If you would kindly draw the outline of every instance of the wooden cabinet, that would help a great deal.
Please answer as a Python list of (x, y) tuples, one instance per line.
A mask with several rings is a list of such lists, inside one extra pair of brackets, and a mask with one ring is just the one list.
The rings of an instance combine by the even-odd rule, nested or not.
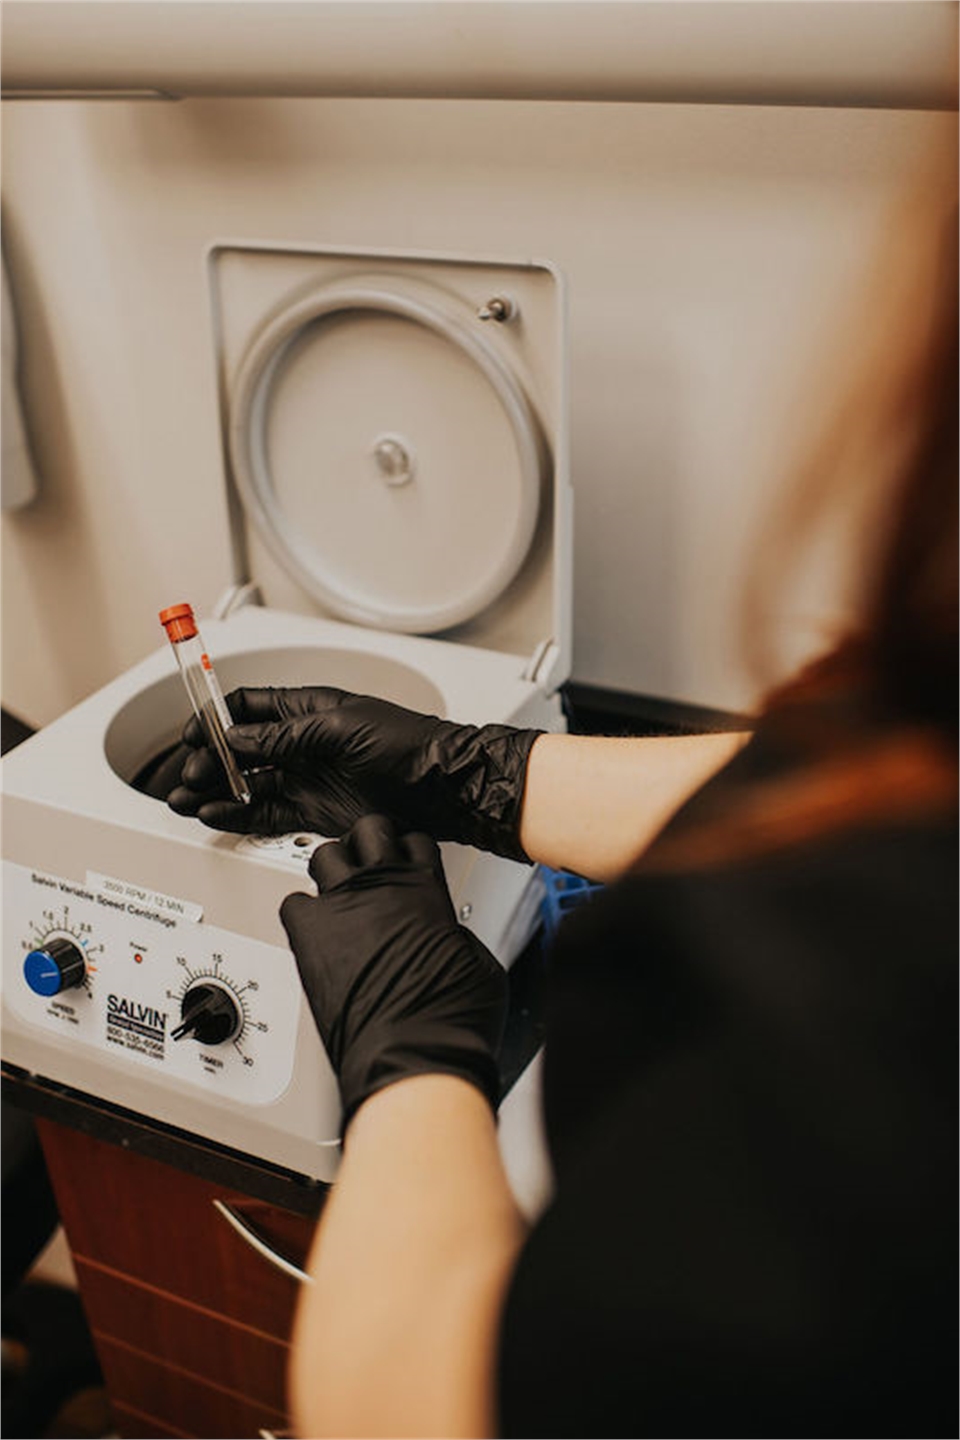
[(251, 1247), (214, 1202), (229, 1207), (235, 1217), (293, 1266), (303, 1267), (315, 1227), (315, 1220), (47, 1120), (39, 1120), (38, 1128), (120, 1433), (124, 1436), (232, 1437), (236, 1439), (289, 1429), (285, 1385), (290, 1334), (300, 1283)]

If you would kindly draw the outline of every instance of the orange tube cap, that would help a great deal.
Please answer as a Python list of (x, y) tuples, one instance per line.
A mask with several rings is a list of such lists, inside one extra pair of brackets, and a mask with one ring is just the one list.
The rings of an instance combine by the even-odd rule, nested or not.
[(192, 638), (199, 633), (190, 604), (182, 603), (166, 608), (159, 612), (159, 618), (167, 633), (169, 639), (173, 643)]

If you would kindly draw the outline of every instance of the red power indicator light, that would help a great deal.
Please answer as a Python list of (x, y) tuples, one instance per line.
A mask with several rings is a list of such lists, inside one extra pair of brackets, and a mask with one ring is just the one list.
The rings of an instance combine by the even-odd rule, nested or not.
[(143, 960), (143, 956), (139, 953), (135, 953), (133, 958), (136, 964), (141, 964)]

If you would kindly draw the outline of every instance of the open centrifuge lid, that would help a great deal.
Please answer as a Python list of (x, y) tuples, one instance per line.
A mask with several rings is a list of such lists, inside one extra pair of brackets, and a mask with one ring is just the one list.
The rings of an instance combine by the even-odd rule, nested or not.
[[(550, 682), (559, 683), (568, 673), (569, 499), (566, 465), (562, 295), (558, 277), (549, 266), (220, 245), (211, 255), (225, 444), (230, 477), (247, 530), (250, 570), (238, 579), (259, 581), (266, 556), (318, 610), (367, 627), (433, 635), (524, 655), (549, 651)], [(510, 314), (506, 321), (480, 318), (485, 304), (504, 297)]]

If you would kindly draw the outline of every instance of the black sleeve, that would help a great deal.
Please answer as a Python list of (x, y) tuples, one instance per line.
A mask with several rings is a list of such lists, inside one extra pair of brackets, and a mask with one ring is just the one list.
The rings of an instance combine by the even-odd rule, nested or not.
[(956, 836), (920, 833), (846, 838), (811, 855), (788, 854), (709, 875), (630, 879), (567, 921), (554, 957), (545, 1079), (546, 1122), (557, 1179), (556, 1199), (535, 1228), (519, 1260), (502, 1322), (499, 1368), (501, 1431), (507, 1436), (940, 1435), (956, 1434)]

